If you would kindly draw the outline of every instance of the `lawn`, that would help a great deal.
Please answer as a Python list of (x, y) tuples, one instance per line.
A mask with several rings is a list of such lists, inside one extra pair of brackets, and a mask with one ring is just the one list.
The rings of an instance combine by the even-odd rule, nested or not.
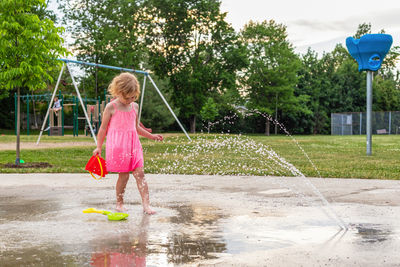
[[(399, 153), (400, 149), (400, 135), (373, 135), (372, 156), (366, 156), (366, 136), (297, 136), (229, 135), (203, 134), (192, 135), (193, 142), (189, 142), (183, 134), (167, 134), (164, 142), (158, 142), (142, 139), (145, 161), (145, 172), (150, 173), (202, 174), (237, 175), (273, 175), (286, 176), (295, 175), (300, 172), (309, 177), (365, 178), (384, 179), (400, 179)], [(21, 157), (26, 162), (48, 162), (54, 166), (50, 168), (32, 169), (18, 169), (1, 167), (0, 172), (5, 173), (56, 172), (84, 172), (84, 166), (89, 158), (95, 145), (87, 147), (87, 142), (94, 142), (90, 137), (83, 137), (75, 138), (71, 136), (57, 137), (42, 136), (41, 142), (54, 143), (86, 142), (82, 147), (72, 147), (37, 149), (33, 147), (29, 149), (22, 149)], [(15, 161), (15, 149), (11, 150), (0, 150), (0, 164), (11, 163)], [(0, 135), (0, 143), (15, 143), (15, 136), (11, 134)], [(21, 135), (21, 142), (36, 142), (38, 135)]]

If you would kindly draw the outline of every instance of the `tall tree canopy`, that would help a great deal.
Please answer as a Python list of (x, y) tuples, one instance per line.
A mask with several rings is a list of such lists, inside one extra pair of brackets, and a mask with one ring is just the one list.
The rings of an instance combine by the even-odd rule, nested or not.
[(226, 14), (220, 12), (220, 1), (214, 0), (148, 0), (145, 5), (145, 14), (147, 29), (145, 36), (149, 51), (149, 61), (158, 76), (164, 78), (168, 77), (170, 81), (171, 97), (174, 104), (179, 107), (181, 116), (190, 120), (190, 132), (195, 132), (196, 119), (209, 96), (216, 92), (222, 94), (231, 88), (236, 88), (236, 71), (242, 68), (247, 63), (244, 54), (244, 49), (238, 41), (236, 33), (231, 26), (227, 24), (225, 20)]
[[(242, 82), (247, 94), (249, 107), (270, 115), (277, 114), (278, 110), (288, 110), (298, 106), (294, 94), (294, 89), (298, 81), (297, 72), (300, 67), (300, 61), (298, 57), (294, 52), (293, 47), (287, 39), (286, 27), (272, 20), (259, 23), (250, 21), (244, 28), (241, 33), (243, 39), (247, 46), (250, 65), (244, 72)], [(269, 135), (269, 120), (267, 119), (266, 124), (265, 133)]]
[[(64, 13), (64, 21), (74, 41), (73, 45), (75, 54), (79, 60), (103, 64), (139, 69), (140, 64), (143, 60), (144, 54), (143, 49), (143, 42), (139, 41), (141, 20), (139, 11), (142, 1), (122, 0), (117, 1), (109, 0), (78, 0), (74, 1), (60, 0), (60, 6)], [(115, 75), (115, 71), (104, 70), (100, 71), (96, 68), (91, 67), (86, 69), (90, 75), (85, 81), (85, 83), (94, 86), (96, 96), (102, 88), (106, 88), (111, 78)]]
[(20, 88), (26, 88), (33, 90), (39, 89), (45, 87), (48, 80), (53, 81), (52, 76), (48, 73), (58, 67), (57, 58), (64, 55), (66, 51), (62, 46), (63, 40), (60, 36), (63, 29), (55, 26), (53, 22), (48, 18), (40, 19), (35, 11), (45, 7), (45, 0), (2, 0), (0, 3), (0, 89), (11, 90), (16, 89), (18, 95), (17, 116), (17, 156), (16, 163), (19, 164), (20, 143), (19, 139), (20, 117), (19, 119)]

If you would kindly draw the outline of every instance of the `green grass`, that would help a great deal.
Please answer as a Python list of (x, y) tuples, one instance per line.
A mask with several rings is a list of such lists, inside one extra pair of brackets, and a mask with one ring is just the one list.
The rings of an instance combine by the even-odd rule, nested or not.
[[(246, 136), (205, 134), (193, 135), (193, 142), (189, 142), (183, 134), (167, 134), (164, 142), (156, 142), (145, 139), (141, 139), (144, 151), (145, 161), (145, 172), (150, 173), (208, 174), (251, 175), (292, 175), (288, 169), (277, 164), (274, 158), (267, 155), (274, 150), (279, 156), (292, 164), (305, 175), (311, 177), (364, 178), (387, 179), (400, 179), (399, 153), (400, 149), (400, 135), (373, 135), (372, 156), (366, 156), (366, 136), (295, 136), (293, 141), (292, 137), (280, 136), (244, 135)], [(69, 173), (84, 172), (84, 167), (95, 145), (88, 147), (33, 149), (23, 149), (20, 156), (26, 162), (47, 162), (53, 165), (53, 168), (31, 169), (0, 168), (0, 172), (4, 173), (57, 172), (65, 172)], [(71, 136), (57, 137), (42, 136), (41, 142), (89, 142), (94, 141), (89, 137), (81, 136), (75, 139)], [(15, 162), (15, 150), (0, 151), (0, 164)], [(0, 135), (0, 143), (15, 143), (15, 135)], [(38, 135), (21, 135), (21, 142), (36, 142)], [(299, 146), (308, 154), (310, 161), (301, 150)], [(317, 169), (312, 166), (312, 162)]]

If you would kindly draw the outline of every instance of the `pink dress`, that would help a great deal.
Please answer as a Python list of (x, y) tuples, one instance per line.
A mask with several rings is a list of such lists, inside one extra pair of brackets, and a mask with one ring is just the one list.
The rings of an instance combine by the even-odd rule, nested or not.
[(133, 105), (131, 104), (131, 111), (121, 111), (117, 109), (115, 103), (112, 102), (115, 111), (111, 118), (108, 126), (106, 142), (106, 161), (107, 171), (112, 172), (129, 172), (135, 170), (136, 168), (144, 166), (143, 156), (143, 152), (136, 127), (136, 112)]

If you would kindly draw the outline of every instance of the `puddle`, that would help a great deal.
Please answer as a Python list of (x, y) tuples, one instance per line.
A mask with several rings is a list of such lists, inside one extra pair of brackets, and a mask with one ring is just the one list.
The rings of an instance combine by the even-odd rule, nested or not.
[[(18, 190), (12, 191), (3, 186), (0, 192), (0, 250), (1, 266), (165, 266), (176, 266), (194, 264), (204, 261), (220, 261), (222, 266), (230, 260), (237, 265), (248, 266), (237, 260), (246, 260), (250, 266), (277, 266), (271, 262), (264, 262), (276, 254), (277, 261), (289, 256), (298, 257), (300, 265), (318, 266), (318, 261), (326, 263), (331, 259), (345, 260), (340, 262), (332, 262), (331, 266), (365, 266), (373, 262), (376, 267), (397, 262), (399, 257), (392, 253), (400, 248), (399, 225), (396, 215), (400, 211), (398, 206), (376, 206), (353, 203), (335, 204), (334, 208), (339, 211), (350, 225), (349, 231), (339, 231), (338, 225), (324, 214), (320, 206), (306, 205), (288, 189), (275, 189), (253, 185), (246, 193), (228, 193), (223, 184), (213, 192), (210, 188), (190, 191), (186, 188), (159, 190), (152, 199), (157, 203), (157, 214), (152, 216), (144, 215), (135, 188), (128, 193), (127, 202), (129, 217), (127, 221), (109, 222), (106, 216), (99, 214), (83, 214), (82, 210), (92, 206), (101, 209), (112, 209), (114, 205), (114, 191), (108, 185), (103, 188), (76, 190), (59, 188), (50, 192), (47, 188), (36, 187), (18, 196)], [(310, 263), (310, 255), (318, 255), (318, 259)], [(361, 259), (367, 261), (366, 265), (359, 263)], [(289, 197), (279, 195), (288, 193)], [(257, 265), (257, 258), (262, 264)], [(208, 198), (204, 200), (204, 193)]]
[(59, 205), (51, 201), (37, 200), (20, 199), (15, 197), (0, 197), (0, 224), (2, 221), (27, 220), (40, 220), (40, 215), (53, 211), (60, 208)]
[[(198, 205), (173, 205), (162, 210), (155, 216), (142, 215), (141, 217), (130, 217), (128, 221), (122, 222), (110, 222), (100, 214), (81, 214), (81, 208), (61, 209), (56, 212), (47, 207), (57, 208), (61, 205), (48, 201), (46, 205), (40, 201), (29, 202), (19, 198), (0, 205), (0, 212), (9, 214), (6, 220), (0, 223), (0, 229), (3, 234), (0, 238), (1, 244), (0, 250), (1, 266), (32, 265), (40, 265), (49, 266), (55, 263), (62, 265), (95, 266), (113, 266), (160, 266), (190, 263), (199, 260), (217, 258), (212, 254), (226, 252), (226, 244), (221, 234), (218, 222), (223, 216), (217, 208)], [(140, 214), (141, 205), (136, 205), (133, 213)], [(46, 213), (54, 213), (52, 217), (46, 216)], [(29, 214), (33, 208), (37, 212)], [(31, 216), (24, 216), (25, 212)]]
[(363, 243), (377, 243), (386, 241), (391, 239), (394, 235), (394, 233), (388, 227), (388, 226), (376, 224), (355, 224), (350, 227), (355, 231), (356, 231), (355, 235), (361, 239), (359, 240)]
[(289, 189), (269, 189), (271, 190), (261, 191), (257, 193), (268, 195), (281, 194), (289, 193), (292, 191)]

